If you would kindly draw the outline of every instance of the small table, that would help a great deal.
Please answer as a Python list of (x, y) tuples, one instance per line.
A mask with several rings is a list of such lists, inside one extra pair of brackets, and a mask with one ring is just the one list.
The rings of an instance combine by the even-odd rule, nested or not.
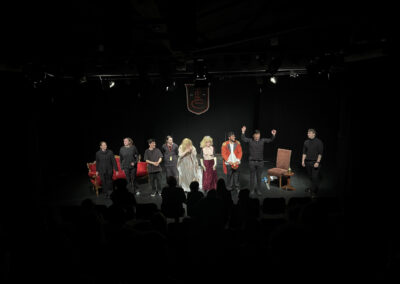
[(297, 190), (290, 184), (290, 180), (293, 175), (294, 177), (294, 172), (292, 171), (290, 172), (288, 172), (283, 175), (287, 178), (287, 183), (284, 187), (283, 185), (282, 188), (288, 190), (288, 189), (293, 190)]

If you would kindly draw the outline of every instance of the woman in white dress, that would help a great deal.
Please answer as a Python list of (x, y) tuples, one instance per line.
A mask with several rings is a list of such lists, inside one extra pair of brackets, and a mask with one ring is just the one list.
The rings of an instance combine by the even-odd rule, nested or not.
[(185, 192), (190, 192), (190, 183), (193, 181), (199, 181), (198, 171), (199, 167), (198, 165), (196, 148), (193, 145), (192, 141), (186, 137), (182, 142), (178, 149), (178, 159), (177, 166), (179, 174), (179, 185), (183, 188)]

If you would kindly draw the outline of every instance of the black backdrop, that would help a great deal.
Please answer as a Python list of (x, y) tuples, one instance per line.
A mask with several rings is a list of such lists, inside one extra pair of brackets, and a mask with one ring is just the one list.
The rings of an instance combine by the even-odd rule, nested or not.
[[(204, 134), (212, 136), (219, 152), (221, 143), (225, 141), (227, 132), (233, 129), (240, 140), (241, 125), (247, 125), (247, 136), (251, 136), (254, 129), (261, 129), (263, 137), (271, 137), (270, 129), (276, 128), (278, 132), (276, 142), (265, 147), (265, 160), (275, 161), (276, 149), (281, 147), (293, 150), (292, 164), (300, 164), (302, 146), (308, 128), (316, 128), (327, 149), (325, 165), (332, 164), (336, 149), (339, 119), (339, 95), (334, 83), (323, 80), (311, 80), (303, 78), (281, 78), (277, 87), (268, 87), (258, 84), (254, 78), (216, 80), (210, 87), (210, 109), (202, 115), (195, 115), (186, 109), (186, 93), (183, 81), (177, 81), (177, 89), (173, 92), (165, 92), (158, 81), (153, 83), (145, 93), (138, 95), (139, 91), (134, 85), (127, 85), (119, 80), (113, 89), (102, 88), (99, 82), (90, 82), (88, 87), (69, 82), (55, 82), (39, 90), (32, 90), (41, 98), (37, 124), (40, 153), (45, 153), (45, 164), (52, 165), (59, 160), (58, 155), (47, 155), (47, 153), (57, 153), (60, 145), (73, 148), (73, 154), (64, 156), (63, 161), (57, 168), (57, 172), (64, 171), (85, 170), (85, 163), (94, 160), (94, 155), (98, 148), (98, 141), (106, 140), (110, 148), (117, 154), (124, 137), (128, 136), (133, 138), (142, 155), (147, 147), (146, 140), (151, 137), (156, 139), (159, 146), (164, 141), (164, 137), (169, 134), (173, 135), (178, 145), (185, 136), (192, 139), (197, 149)], [(244, 145), (245, 159), (248, 146)]]

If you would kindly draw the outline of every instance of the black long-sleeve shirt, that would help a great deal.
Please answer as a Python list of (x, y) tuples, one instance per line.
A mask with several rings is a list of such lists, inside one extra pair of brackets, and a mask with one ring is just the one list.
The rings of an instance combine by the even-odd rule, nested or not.
[[(120, 149), (119, 156), (120, 154), (120, 159), (121, 169), (127, 169), (136, 167), (138, 159), (138, 155), (139, 155), (137, 148), (133, 145), (129, 147), (123, 146)], [(134, 163), (134, 166), (131, 165), (131, 163)]]
[(260, 138), (259, 142), (254, 140), (255, 139), (247, 138), (243, 132), (240, 139), (244, 142), (249, 143), (249, 161), (263, 161), (264, 143), (268, 143), (272, 142), (275, 138), (275, 134), (270, 138)]
[(318, 155), (321, 155), (322, 157), (323, 151), (323, 144), (321, 140), (315, 137), (314, 139), (308, 139), (304, 142), (303, 151), (303, 155), (307, 155), (306, 156), (305, 160), (316, 161), (318, 157)]
[(177, 144), (173, 143), (170, 150), (169, 147), (167, 144), (163, 144), (162, 146), (163, 160), (165, 166), (168, 167), (175, 167), (177, 166), (178, 154), (178, 150), (179, 146)]
[(104, 173), (108, 173), (109, 174), (113, 172), (113, 167), (115, 171), (118, 171), (117, 163), (116, 162), (115, 157), (112, 151), (107, 149), (108, 150), (104, 151), (100, 150), (96, 152), (96, 169), (100, 174)]

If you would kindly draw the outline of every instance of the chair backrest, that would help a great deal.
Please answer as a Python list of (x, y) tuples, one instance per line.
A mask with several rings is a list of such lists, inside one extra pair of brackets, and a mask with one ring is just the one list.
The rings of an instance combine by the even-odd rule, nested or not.
[(290, 166), (291, 153), (292, 151), (290, 150), (278, 148), (277, 154), (276, 167), (277, 168), (283, 169), (287, 170)]

